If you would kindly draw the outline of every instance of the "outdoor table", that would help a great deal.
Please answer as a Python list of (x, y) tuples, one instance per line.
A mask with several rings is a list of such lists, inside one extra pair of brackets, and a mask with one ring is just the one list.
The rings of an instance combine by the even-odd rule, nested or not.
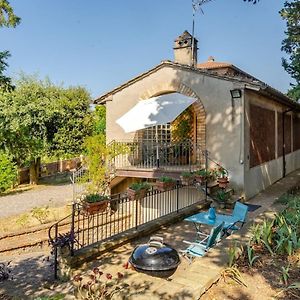
[(216, 214), (216, 218), (214, 219), (210, 219), (209, 217), (209, 213), (207, 212), (201, 212), (186, 218), (184, 220), (189, 222), (193, 222), (194, 225), (197, 231), (200, 231), (200, 228), (201, 224), (208, 225), (214, 227), (215, 227), (224, 222), (224, 230), (225, 230), (234, 225), (238, 220), (238, 219), (230, 215), (220, 214)]

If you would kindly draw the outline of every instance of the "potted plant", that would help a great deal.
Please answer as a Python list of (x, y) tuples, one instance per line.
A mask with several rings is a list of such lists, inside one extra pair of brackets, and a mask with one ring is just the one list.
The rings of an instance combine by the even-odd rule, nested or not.
[(194, 174), (190, 172), (183, 172), (180, 177), (182, 185), (191, 185), (193, 183), (194, 179)]
[(130, 185), (127, 191), (127, 193), (128, 197), (132, 200), (136, 200), (139, 199), (144, 198), (147, 192), (150, 188), (150, 185), (146, 182), (140, 182), (138, 183), (134, 183)]
[(194, 173), (195, 177), (194, 175), (195, 180), (201, 184), (202, 184), (207, 181), (210, 177), (211, 176), (211, 172), (209, 170), (201, 169), (197, 171)]
[(229, 182), (228, 177), (228, 171), (224, 168), (221, 166), (219, 166), (218, 171), (218, 178), (217, 180), (220, 188), (226, 188)]
[(229, 199), (229, 197), (230, 197), (228, 193), (227, 193), (222, 189), (223, 190), (219, 190), (216, 194), (214, 198), (220, 206), (221, 208), (225, 208), (226, 203)]
[(161, 176), (156, 182), (156, 186), (157, 190), (162, 191), (166, 191), (174, 188), (176, 184), (176, 182), (173, 178), (166, 176)]
[(83, 199), (83, 208), (86, 213), (90, 214), (94, 214), (99, 212), (103, 212), (107, 209), (109, 200), (109, 197), (105, 195), (102, 195), (98, 193), (87, 194)]

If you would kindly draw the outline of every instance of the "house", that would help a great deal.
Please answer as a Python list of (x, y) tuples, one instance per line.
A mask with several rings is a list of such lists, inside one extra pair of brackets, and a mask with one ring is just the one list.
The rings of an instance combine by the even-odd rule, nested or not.
[[(94, 104), (105, 104), (107, 109), (107, 143), (117, 142), (127, 144), (131, 152), (115, 158), (115, 177), (112, 182), (112, 192), (121, 192), (131, 182), (139, 178), (157, 178), (158, 176), (170, 174), (176, 177), (183, 169), (195, 170), (205, 163), (203, 153), (208, 150), (208, 162), (211, 167), (221, 165), (228, 170), (231, 187), (248, 199), (294, 170), (300, 167), (300, 106), (285, 95), (230, 63), (218, 62), (211, 56), (205, 63), (197, 63), (197, 41), (186, 31), (174, 41), (174, 61), (163, 61), (158, 65), (97, 98)], [(172, 116), (165, 118), (170, 112)], [(155, 106), (149, 107), (148, 102)]]

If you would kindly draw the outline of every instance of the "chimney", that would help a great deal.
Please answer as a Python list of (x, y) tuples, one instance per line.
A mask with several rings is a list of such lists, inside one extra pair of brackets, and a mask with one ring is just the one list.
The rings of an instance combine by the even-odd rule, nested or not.
[[(196, 66), (197, 64), (197, 49), (198, 51), (197, 45), (198, 41), (194, 37), (194, 40), (192, 36), (188, 31), (184, 31), (183, 34), (178, 37), (174, 42), (174, 59), (176, 63), (185, 64), (191, 66)], [(194, 41), (194, 46), (192, 45), (193, 43)], [(191, 54), (194, 53), (194, 55)]]
[(214, 62), (215, 60), (216, 59), (212, 56), (209, 56), (207, 61), (210, 62)]

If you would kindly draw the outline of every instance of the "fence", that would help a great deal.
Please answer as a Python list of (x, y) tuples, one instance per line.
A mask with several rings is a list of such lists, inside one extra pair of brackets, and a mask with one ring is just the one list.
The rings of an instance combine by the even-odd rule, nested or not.
[[(148, 223), (152, 221), (157, 220), (169, 214), (178, 212), (182, 209), (198, 203), (205, 199), (205, 195), (202, 190), (198, 190), (196, 186), (183, 186), (178, 184), (174, 189), (162, 192), (154, 189), (148, 192), (144, 198), (133, 200), (127, 196), (115, 195), (109, 201), (107, 209), (103, 212), (92, 214), (86, 214), (83, 208), (80, 204), (73, 204), (73, 214), (67, 217), (63, 221), (67, 219), (71, 220), (70, 236), (73, 237), (71, 247), (72, 254), (78, 250), (93, 244), (105, 241), (110, 238), (116, 237), (120, 234)], [(55, 246), (60, 233), (58, 228), (62, 227), (62, 220), (49, 227), (49, 239)], [(57, 262), (57, 246), (54, 250), (55, 258), (55, 262)], [(57, 263), (55, 263), (55, 275), (57, 270)]]
[[(79, 157), (65, 160), (61, 160), (54, 162), (49, 163), (41, 164), (40, 168), (39, 177), (41, 178), (45, 177), (72, 170), (72, 169), (76, 169), (80, 166), (82, 162), (82, 158)], [(30, 182), (29, 181), (29, 168), (23, 168), (19, 170), (19, 183), (21, 184)]]

